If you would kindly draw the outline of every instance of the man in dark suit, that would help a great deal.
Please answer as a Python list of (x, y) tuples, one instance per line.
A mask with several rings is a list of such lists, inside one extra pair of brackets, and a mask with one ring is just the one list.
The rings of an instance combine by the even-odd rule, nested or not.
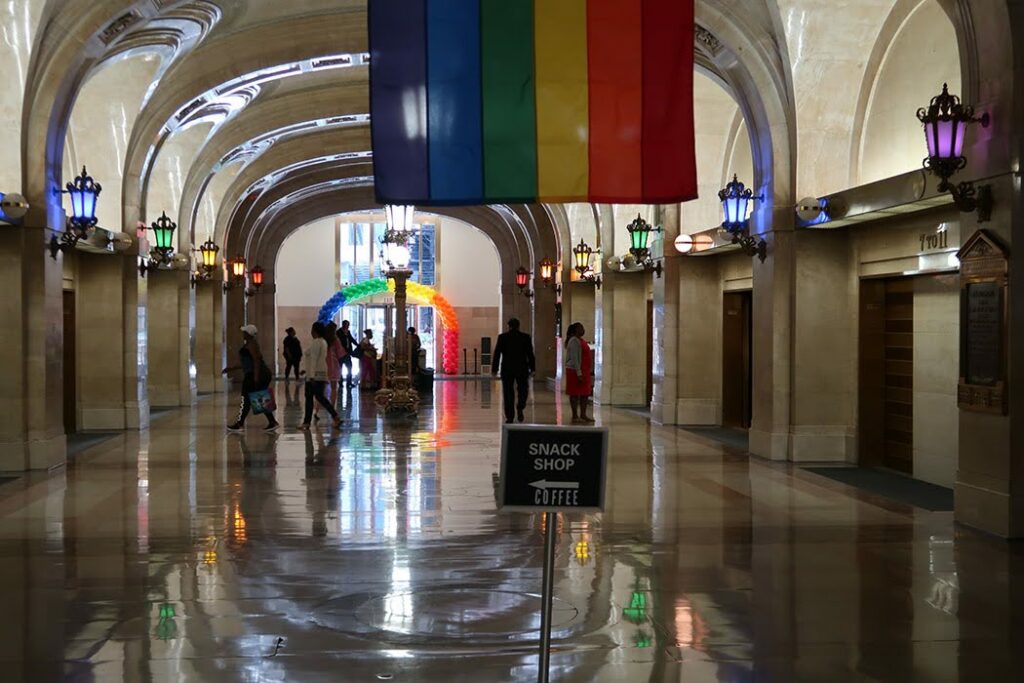
[(521, 332), (519, 319), (513, 318), (508, 322), (509, 331), (499, 335), (493, 355), (492, 374), (496, 376), (500, 373), (503, 387), (504, 410), (507, 423), (512, 423), (517, 416), (520, 423), (524, 421), (524, 410), (528, 401), (530, 377), (535, 372), (535, 357), (530, 335)]

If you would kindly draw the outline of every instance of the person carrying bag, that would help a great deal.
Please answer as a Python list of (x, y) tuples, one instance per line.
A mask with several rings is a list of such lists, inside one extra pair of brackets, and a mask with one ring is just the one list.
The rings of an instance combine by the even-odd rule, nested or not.
[(240, 328), (243, 335), (243, 344), (239, 351), (240, 365), (226, 368), (222, 371), (223, 375), (240, 369), (243, 373), (240, 412), (235, 422), (227, 426), (230, 431), (241, 431), (244, 427), (245, 420), (250, 412), (266, 415), (268, 423), (264, 431), (274, 431), (280, 426), (273, 415), (277, 405), (270, 385), (273, 379), (272, 373), (264, 359), (256, 337), (258, 331), (255, 325), (250, 324)]

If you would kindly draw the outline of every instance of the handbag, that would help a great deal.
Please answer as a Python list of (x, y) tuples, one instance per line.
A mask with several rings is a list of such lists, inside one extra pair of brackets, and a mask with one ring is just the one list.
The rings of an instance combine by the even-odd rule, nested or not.
[(254, 414), (263, 414), (276, 411), (277, 407), (274, 392), (272, 388), (261, 389), (248, 394)]

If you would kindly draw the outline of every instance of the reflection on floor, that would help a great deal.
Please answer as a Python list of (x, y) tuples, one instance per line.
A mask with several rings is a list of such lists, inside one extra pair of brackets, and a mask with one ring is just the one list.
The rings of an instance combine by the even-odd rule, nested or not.
[[(493, 482), (498, 460), (500, 393), (488, 382), (444, 382), (417, 419), (384, 425), (367, 396), (343, 399), (344, 429), (297, 433), (300, 386), (278, 386), (285, 432), (264, 434), (260, 417), (242, 434), (224, 433), (236, 397), (215, 396), (159, 420), (147, 432), (117, 436), (82, 453), (65, 472), (23, 477), (0, 490), (0, 592), (7, 616), (0, 628), (3, 681), (93, 680), (470, 681), (534, 681), (542, 548), (539, 516), (496, 513)], [(887, 503), (816, 475), (755, 460), (676, 428), (653, 427), (639, 415), (604, 409), (599, 416), (612, 430), (607, 513), (599, 516), (570, 516), (559, 519), (553, 681), (870, 681), (1023, 680), (1015, 651), (1024, 640), (1024, 553), (1015, 547), (953, 528), (951, 515)], [(563, 416), (553, 394), (542, 391), (531, 406), (528, 419), (553, 423)]]

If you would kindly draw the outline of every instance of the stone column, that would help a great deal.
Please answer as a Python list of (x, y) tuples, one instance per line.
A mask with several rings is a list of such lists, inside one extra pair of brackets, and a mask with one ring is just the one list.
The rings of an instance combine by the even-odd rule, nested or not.
[(137, 429), (148, 424), (148, 400), (139, 398), (139, 386), (145, 387), (145, 359), (143, 359), (143, 373), (139, 371), (139, 349), (145, 347), (139, 341), (140, 283), (134, 254), (101, 255), (78, 252), (77, 257), (76, 309), (77, 401), (77, 424), (81, 430), (110, 430)]
[(223, 357), (223, 322), (217, 319), (222, 315), (223, 292), (221, 279), (217, 278), (209, 281), (198, 281), (195, 288), (196, 306), (196, 353), (195, 357), (197, 392), (202, 393), (214, 393), (224, 384), (221, 373), (224, 366)]
[(148, 382), (150, 403), (154, 407), (174, 407), (191, 404), (194, 393), (191, 371), (194, 338), (192, 332), (194, 326), (193, 301), (188, 272), (179, 270), (158, 270), (148, 273), (148, 332), (149, 372)]
[[(226, 365), (237, 365), (236, 358), (236, 353), (242, 342), (240, 327), (246, 324), (246, 304), (244, 290), (244, 286), (234, 285), (229, 288), (224, 296), (224, 322), (223, 335)], [(237, 373), (232, 376), (232, 381), (240, 381)]]
[(673, 244), (680, 231), (680, 205), (674, 204), (661, 207), (661, 220), (664, 231), (662, 245), (664, 259), (662, 263), (664, 270), (662, 277), (654, 279), (653, 296), (653, 393), (651, 408), (651, 419), (656, 423), (667, 425), (677, 424), (677, 398), (679, 355), (679, 280), (680, 260)]
[(749, 434), (750, 453), (774, 460), (788, 460), (790, 451), (792, 318), (793, 314), (795, 252), (792, 216), (777, 216), (775, 231), (761, 235), (769, 242), (768, 256), (764, 264), (755, 258), (753, 268), (753, 315), (752, 332), (753, 342), (752, 361), (753, 383), (752, 424)]
[(555, 307), (557, 300), (554, 284), (550, 284), (546, 287), (538, 283), (534, 299), (534, 317), (532, 333), (536, 359), (536, 380), (543, 382), (555, 376), (557, 356), (557, 344), (555, 324), (556, 311)]
[[(62, 310), (62, 256), (52, 260), (46, 248), (51, 234), (47, 214), (55, 217), (52, 227), (58, 231), (63, 229), (56, 217), (62, 216), (57, 195), (48, 197), (29, 198), (32, 208), (26, 216), (23, 227), (9, 229), (6, 239), (0, 241), (0, 280), (4, 293), (0, 314), (5, 322), (0, 328), (4, 351), (0, 356), (0, 374), (4, 379), (4, 389), (0, 394), (0, 410), (4, 416), (0, 426), (0, 471), (14, 471), (51, 468), (64, 463), (66, 455), (62, 408), (63, 397), (62, 350), (63, 321)], [(47, 201), (56, 205), (47, 208)]]
[[(789, 459), (793, 461), (856, 461), (855, 433), (856, 411), (858, 316), (859, 287), (851, 257), (850, 233), (846, 230), (805, 231), (795, 233), (795, 274), (792, 349), (792, 374), (791, 427)], [(760, 339), (755, 333), (754, 344)], [(776, 326), (784, 323), (777, 319)]]
[(712, 257), (686, 257), (679, 263), (678, 300), (678, 353), (677, 424), (690, 425), (721, 425), (722, 342), (723, 316), (720, 258)]
[(255, 296), (251, 297), (249, 301), (249, 320), (258, 327), (260, 343), (266, 361), (275, 375), (284, 371), (282, 367), (277, 366), (283, 359), (282, 355), (283, 349), (279, 346), (285, 332), (277, 329), (276, 306), (276, 287), (273, 277), (273, 272), (268, 269), (264, 275), (264, 284)]

